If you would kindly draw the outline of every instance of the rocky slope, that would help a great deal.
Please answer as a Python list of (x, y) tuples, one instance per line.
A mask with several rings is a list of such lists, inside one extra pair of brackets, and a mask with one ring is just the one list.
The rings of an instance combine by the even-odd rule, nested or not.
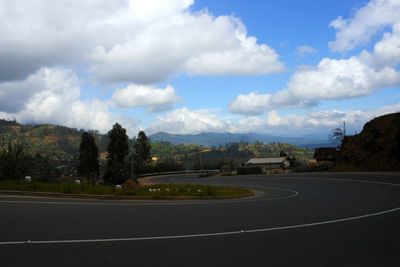
[(346, 136), (343, 141), (340, 151), (340, 161), (338, 165), (338, 169), (376, 171), (400, 171), (400, 113), (394, 113), (379, 117), (378, 117), (365, 124), (361, 133), (353, 136)]

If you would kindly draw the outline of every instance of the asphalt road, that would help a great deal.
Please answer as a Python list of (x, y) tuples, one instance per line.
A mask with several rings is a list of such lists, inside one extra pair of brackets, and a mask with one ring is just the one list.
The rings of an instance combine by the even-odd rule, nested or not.
[(369, 173), (335, 174), (294, 174), (270, 176), (244, 176), (197, 178), (189, 175), (157, 178), (161, 182), (181, 182), (239, 185), (251, 188), (258, 193), (255, 197), (231, 200), (195, 201), (114, 201), (58, 199), (0, 196), (0, 266), (298, 266), (400, 266), (400, 185), (400, 174)]

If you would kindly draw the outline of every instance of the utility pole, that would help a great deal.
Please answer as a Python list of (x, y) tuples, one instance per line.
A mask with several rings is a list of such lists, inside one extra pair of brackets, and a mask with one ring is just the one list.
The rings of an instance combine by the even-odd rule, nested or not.
[(131, 177), (133, 180), (133, 158), (132, 160), (133, 154), (130, 155), (130, 159), (131, 173)]
[(344, 120), (343, 122), (343, 139), (345, 137), (346, 133), (346, 124)]
[(129, 144), (129, 149), (131, 153), (130, 154), (130, 159), (131, 175), (131, 179), (135, 178), (134, 177), (133, 164), (133, 158), (134, 148), (130, 145)]
[(201, 171), (203, 171), (203, 167), (202, 156), (202, 151), (199, 152), (200, 156), (199, 159), (200, 157), (200, 167)]

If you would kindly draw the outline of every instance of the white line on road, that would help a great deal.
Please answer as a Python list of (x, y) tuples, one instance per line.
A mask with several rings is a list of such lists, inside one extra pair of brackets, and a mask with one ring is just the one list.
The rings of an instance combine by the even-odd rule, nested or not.
[(42, 240), (36, 241), (32, 240), (22, 241), (8, 241), (0, 242), (0, 245), (10, 245), (33, 244), (48, 244), (83, 243), (115, 242), (130, 241), (160, 240), (167, 239), (183, 239), (188, 238), (211, 237), (252, 233), (264, 232), (302, 228), (330, 224), (349, 221), (362, 219), (385, 214), (398, 211), (400, 210), (400, 207), (388, 210), (364, 215), (333, 220), (303, 224), (284, 226), (267, 228), (222, 232), (195, 234), (178, 235), (160, 236), (139, 237), (121, 238), (90, 239), (62, 240)]

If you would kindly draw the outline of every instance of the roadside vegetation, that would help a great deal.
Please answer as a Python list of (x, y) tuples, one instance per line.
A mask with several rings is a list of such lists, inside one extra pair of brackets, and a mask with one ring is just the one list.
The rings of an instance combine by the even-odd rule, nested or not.
[(230, 187), (192, 184), (160, 184), (143, 186), (131, 185), (135, 183), (127, 183), (127, 185), (120, 188), (109, 185), (94, 185), (90, 183), (86, 183), (78, 184), (73, 182), (63, 183), (48, 183), (36, 181), (29, 182), (22, 180), (4, 180), (0, 182), (0, 190), (6, 190), (30, 192), (46, 192), (68, 194), (82, 194), (106, 196), (134, 196), (147, 197), (157, 199), (172, 197), (217, 198), (229, 198), (251, 196), (252, 192), (246, 189)]

